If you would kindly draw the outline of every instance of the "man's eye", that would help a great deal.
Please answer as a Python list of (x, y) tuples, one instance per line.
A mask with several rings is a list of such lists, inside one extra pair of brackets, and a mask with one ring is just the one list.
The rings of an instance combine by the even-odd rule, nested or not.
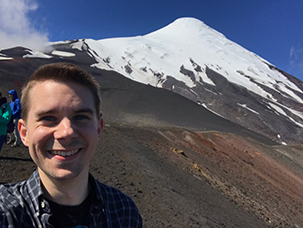
[(45, 116), (41, 118), (41, 121), (53, 121), (56, 119), (54, 117), (50, 116)]
[(80, 120), (85, 120), (89, 119), (89, 117), (85, 115), (78, 115), (74, 117), (74, 119), (79, 121)]

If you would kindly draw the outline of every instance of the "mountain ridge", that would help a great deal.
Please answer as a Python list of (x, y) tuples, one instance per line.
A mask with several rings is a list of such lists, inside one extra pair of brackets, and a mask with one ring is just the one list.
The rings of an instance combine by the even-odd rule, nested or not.
[[(190, 31), (198, 24), (203, 26), (197, 26), (200, 33), (203, 29), (215, 31), (196, 19), (186, 19), (179, 19), (171, 24), (159, 30), (141, 37), (111, 39), (96, 41), (114, 52), (117, 45), (119, 60), (115, 61), (114, 54), (110, 54), (102, 59), (110, 60), (106, 63), (114, 70), (133, 80), (174, 91), (196, 102), (202, 102), (204, 106), (228, 119), (251, 129), (250, 125), (256, 124), (254, 123), (245, 124), (247, 116), (260, 115), (254, 118), (260, 128), (268, 125), (265, 133), (255, 128), (253, 130), (263, 134), (280, 143), (299, 143), (297, 135), (302, 133), (302, 113), (300, 107), (303, 101), (302, 90), (294, 83), (280, 70), (262, 58), (227, 39), (224, 35), (214, 32), (215, 36), (220, 37), (203, 38), (206, 43), (211, 42), (211, 48), (202, 47), (203, 57), (202, 65), (198, 57), (190, 53), (199, 45), (195, 45), (188, 50), (179, 46), (180, 42), (176, 42), (171, 38), (179, 23), (183, 26), (188, 25)], [(235, 87), (243, 87), (259, 96), (258, 111), (247, 114), (246, 110), (254, 110), (256, 103), (251, 107), (249, 101), (242, 99), (245, 104), (238, 104), (236, 95), (228, 94), (228, 100), (220, 97), (215, 98), (211, 95), (215, 93), (220, 94), (220, 89), (216, 89), (217, 85), (209, 75), (209, 71), (221, 75), (221, 81), (227, 81)], [(295, 135), (290, 138), (286, 129), (278, 128), (274, 124), (276, 118), (280, 120), (280, 124), (290, 126)], [(228, 107), (231, 106), (243, 109), (236, 112)], [(274, 114), (270, 119), (266, 118), (267, 114), (263, 112), (270, 112)], [(94, 50), (99, 50), (89, 39), (88, 46), (92, 45)], [(220, 63), (214, 59), (213, 49), (215, 49), (215, 56), (220, 58)], [(217, 100), (221, 100), (220, 105), (213, 105)], [(175, 57), (179, 55), (183, 56), (181, 60)], [(179, 49), (174, 52), (170, 49)], [(232, 65), (231, 61), (238, 62)], [(164, 38), (167, 33), (169, 38)], [(245, 112), (245, 117), (240, 115)], [(104, 51), (99, 52), (106, 55)], [(145, 40), (146, 36), (150, 40)], [(230, 100), (234, 100), (233, 105)], [(184, 33), (183, 29), (179, 30)], [(263, 109), (262, 114), (259, 112)]]
[[(228, 40), (225, 36), (196, 19), (192, 18), (181, 18), (163, 28), (143, 36), (99, 40), (85, 39), (50, 43), (47, 47), (48, 51), (42, 53), (26, 49), (26, 54), (18, 57), (29, 59), (49, 59), (65, 61), (73, 61), (78, 58), (87, 63), (89, 67), (117, 72), (134, 81), (144, 84), (166, 89), (179, 94), (223, 117), (244, 127), (263, 135), (280, 144), (292, 144), (303, 143), (303, 138), (297, 136), (303, 134), (303, 82), (284, 72), (254, 53), (249, 51), (232, 41)], [(6, 50), (0, 50), (0, 59), (9, 61), (10, 56)]]

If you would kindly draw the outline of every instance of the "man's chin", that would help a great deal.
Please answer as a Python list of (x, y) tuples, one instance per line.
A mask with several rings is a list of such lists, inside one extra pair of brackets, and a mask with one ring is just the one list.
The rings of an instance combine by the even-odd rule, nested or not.
[(50, 172), (44, 172), (49, 178), (58, 181), (68, 181), (73, 179), (77, 177), (81, 173), (82, 169), (83, 168), (78, 168), (74, 170), (63, 169), (53, 170)]

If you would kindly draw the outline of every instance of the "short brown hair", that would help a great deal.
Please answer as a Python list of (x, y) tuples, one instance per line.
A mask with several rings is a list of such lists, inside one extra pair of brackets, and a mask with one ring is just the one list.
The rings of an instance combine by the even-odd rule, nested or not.
[(60, 63), (56, 63), (48, 64), (41, 66), (33, 73), (24, 86), (22, 90), (21, 102), (22, 110), (22, 119), (26, 121), (28, 116), (30, 99), (30, 92), (31, 90), (37, 82), (42, 82), (47, 80), (51, 80), (59, 82), (71, 82), (82, 85), (90, 90), (93, 96), (97, 115), (99, 119), (101, 116), (101, 104), (100, 87), (95, 78), (83, 69), (75, 65), (68, 63), (62, 62)]

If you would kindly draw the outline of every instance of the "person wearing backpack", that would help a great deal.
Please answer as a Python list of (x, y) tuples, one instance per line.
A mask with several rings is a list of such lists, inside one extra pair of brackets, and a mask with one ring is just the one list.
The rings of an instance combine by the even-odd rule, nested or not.
[(1, 96), (0, 101), (0, 153), (3, 145), (6, 141), (7, 130), (7, 126), (10, 120), (12, 115), (10, 106), (7, 102), (7, 101), (6, 97), (2, 97), (2, 95), (0, 95)]
[[(11, 90), (8, 92), (11, 100), (10, 104), (11, 110), (13, 117), (13, 122), (15, 126), (13, 132), (13, 136), (14, 134), (15, 141), (12, 146), (12, 147), (16, 147), (20, 145), (21, 143), (21, 141), (18, 129), (18, 122), (21, 117), (21, 103), (19, 98), (18, 97), (16, 90)], [(8, 144), (12, 141), (10, 140), (10, 141), (6, 143)], [(10, 139), (12, 139), (12, 134), (10, 134), (11, 138)]]

